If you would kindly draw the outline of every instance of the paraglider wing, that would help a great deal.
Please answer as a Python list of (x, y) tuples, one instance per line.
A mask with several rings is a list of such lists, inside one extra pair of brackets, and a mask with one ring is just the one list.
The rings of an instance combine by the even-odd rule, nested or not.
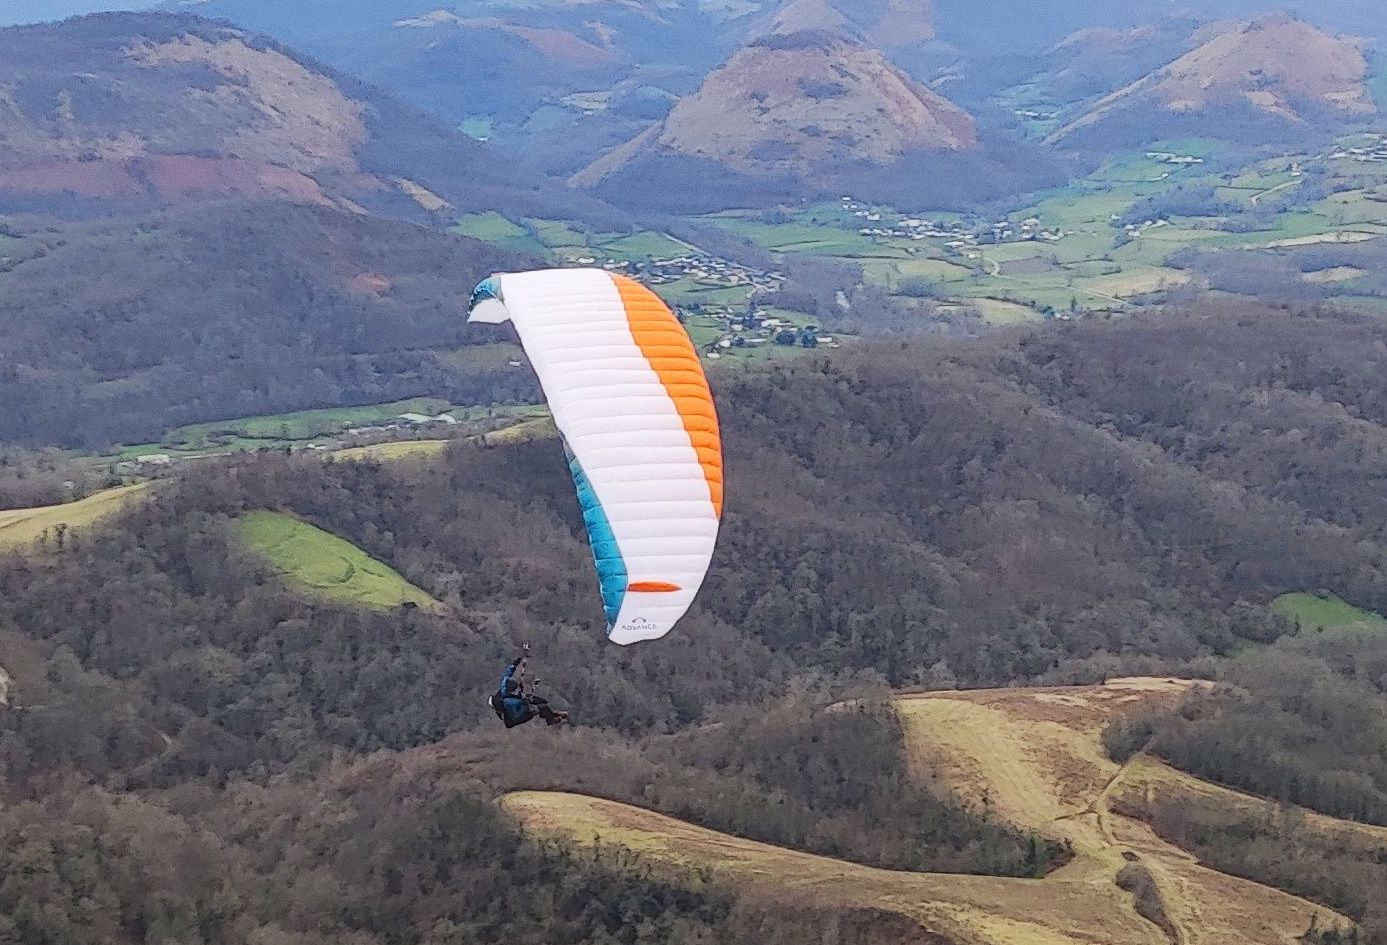
[(592, 547), (611, 641), (624, 645), (665, 636), (689, 608), (707, 572), (717, 535), (723, 500), (721, 441), (713, 401), (695, 349), (671, 311), (655, 294), (630, 278), (594, 268), (501, 274), (484, 281), (474, 293), (469, 321), (490, 323), (512, 322), (539, 378), (565, 446)]

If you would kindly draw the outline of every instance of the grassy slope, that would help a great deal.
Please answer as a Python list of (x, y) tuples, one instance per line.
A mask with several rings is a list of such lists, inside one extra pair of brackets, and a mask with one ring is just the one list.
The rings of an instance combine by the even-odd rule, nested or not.
[(1278, 597), (1273, 603), (1273, 608), (1284, 616), (1296, 620), (1304, 631), (1329, 630), (1353, 627), (1387, 630), (1387, 618), (1358, 608), (1336, 597), (1321, 597), (1306, 593), (1290, 593)]
[(452, 440), (441, 439), (388, 442), (339, 450), (329, 455), (335, 459), (350, 461), (370, 460), (385, 461), (425, 460), (435, 458), (445, 452)]
[(485, 434), (483, 439), (486, 444), (492, 446), (519, 443), (552, 438), (558, 436), (558, 431), (551, 417), (545, 416), (532, 419), (498, 430)]
[(1175, 702), (1193, 684), (1171, 680), (1117, 680), (1105, 686), (928, 694), (903, 697), (898, 705), (910, 739), (913, 765), (967, 803), (985, 806), (1007, 820), (1071, 842), (1075, 860), (1042, 881), (882, 871), (741, 840), (632, 807), (575, 795), (533, 792), (508, 796), (505, 806), (532, 829), (579, 843), (619, 842), (664, 867), (705, 869), (726, 882), (763, 887), (768, 895), (890, 910), (920, 921), (925, 927), (960, 943), (1014, 943), (1032, 945), (1102, 941), (1114, 945), (1170, 942), (1165, 932), (1135, 914), (1130, 896), (1116, 886), (1117, 871), (1133, 858), (1143, 861), (1157, 882), (1180, 945), (1236, 942), (1293, 945), (1317, 912), (1322, 926), (1332, 918), (1326, 910), (1277, 891), (1201, 867), (1186, 853), (1161, 840), (1143, 823), (1111, 812), (1108, 800), (1127, 783), (1128, 773), (1147, 771), (1138, 762), (1122, 767), (1106, 758), (1100, 732), (1113, 718), (1136, 707)]
[(412, 603), (422, 606), (437, 606), (438, 602), (421, 589), (411, 584), (391, 568), (345, 540), (285, 514), (267, 511), (250, 512), (238, 520), (237, 526), (244, 539), (267, 559), (294, 586), (327, 599), (365, 607), (384, 609)]
[(632, 806), (584, 796), (543, 792), (520, 792), (504, 797), (504, 807), (532, 830), (580, 844), (619, 843), (658, 865), (677, 871), (708, 870), (717, 881), (763, 890), (768, 896), (799, 903), (848, 908), (879, 908), (917, 920), (926, 928), (959, 942), (1013, 942), (1040, 945), (1074, 945), (1093, 942), (1161, 944), (1160, 933), (1120, 906), (1115, 896), (1106, 898), (1102, 908), (1095, 909), (1085, 889), (1071, 886), (1059, 890), (1046, 881), (910, 873), (881, 870), (736, 838)]
[(0, 552), (21, 549), (39, 540), (43, 533), (64, 524), (75, 529), (92, 524), (119, 511), (150, 488), (147, 482), (102, 491), (79, 501), (46, 507), (0, 511)]
[(986, 802), (1004, 819), (1069, 840), (1077, 854), (1073, 862), (1052, 876), (1050, 881), (1079, 882), (1095, 886), (1115, 881), (1117, 870), (1135, 856), (1153, 873), (1169, 916), (1180, 932), (1182, 945), (1229, 942), (1295, 942), (1316, 912), (1324, 919), (1328, 912), (1295, 897), (1199, 866), (1186, 852), (1159, 839), (1145, 823), (1110, 812), (1109, 799), (1125, 780), (1128, 770), (1108, 759), (1101, 746), (1101, 731), (1112, 719), (1137, 706), (1172, 703), (1192, 685), (1178, 681), (1138, 680), (1074, 689), (1024, 690), (928, 695), (902, 700), (901, 710), (913, 737), (917, 764), (939, 770), (944, 783), (962, 798)]
[(1344, 820), (1272, 801), (1199, 779), (1150, 756), (1138, 756), (1127, 767), (1112, 792), (1114, 800), (1129, 800), (1139, 808), (1145, 798), (1158, 794), (1165, 800), (1177, 799), (1180, 804), (1212, 806), (1252, 815), (1255, 820), (1274, 823), (1291, 816), (1295, 818), (1298, 830), (1328, 835), (1352, 834), (1364, 841), (1387, 848), (1387, 827)]
[(1387, 53), (1376, 51), (1370, 58), (1371, 73), (1369, 81), (1369, 86), (1373, 99), (1380, 109), (1387, 109)]

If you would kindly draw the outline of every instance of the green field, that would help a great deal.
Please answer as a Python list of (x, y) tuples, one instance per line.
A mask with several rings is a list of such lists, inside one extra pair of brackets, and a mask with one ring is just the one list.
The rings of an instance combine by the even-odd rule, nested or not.
[(323, 599), (375, 609), (389, 609), (408, 603), (432, 608), (439, 603), (387, 565), (373, 558), (354, 545), (332, 534), (286, 514), (255, 510), (236, 520), (236, 528), (241, 537), (281, 574), (289, 585)]
[(406, 413), (434, 416), (448, 411), (461, 420), (470, 408), (459, 408), (440, 398), (414, 398), (406, 400), (366, 406), (309, 410), (277, 415), (266, 415), (185, 426), (172, 431), (163, 438), (162, 446), (143, 445), (125, 449), (147, 452), (169, 447), (184, 450), (234, 447), (237, 442), (250, 444), (250, 448), (290, 441), (302, 441), (343, 432), (348, 429), (391, 421)]
[(524, 421), (483, 435), (482, 441), (489, 446), (520, 443), (557, 437), (558, 431), (551, 417), (547, 416)]
[(989, 298), (977, 298), (969, 300), (969, 304), (978, 310), (987, 322), (997, 325), (1015, 325), (1040, 320), (1041, 316), (1036, 310), (1022, 304)]
[[(185, 426), (169, 432), (160, 442), (123, 446), (109, 458), (129, 461), (141, 455), (163, 453), (181, 459), (268, 448), (300, 447), (311, 443), (331, 450), (340, 444), (334, 438), (353, 428), (390, 424), (406, 413), (435, 416), (445, 412), (459, 421), (457, 426), (446, 428), (464, 433), (481, 431), (469, 429), (469, 425), (488, 425), (497, 420), (524, 420), (548, 414), (543, 405), (456, 406), (441, 398), (426, 397), (358, 407), (332, 408), (242, 418)], [(439, 357), (460, 371), (485, 368), (492, 369), (518, 357), (518, 350), (509, 345), (462, 349)], [(404, 440), (397, 444), (400, 454), (419, 451), (418, 441)], [(388, 455), (387, 443), (367, 448)]]
[(1289, 593), (1275, 599), (1271, 605), (1276, 612), (1296, 621), (1303, 631), (1330, 630), (1349, 628), (1360, 628), (1387, 631), (1387, 619), (1380, 615), (1357, 608), (1337, 597), (1318, 596), (1306, 593)]
[(531, 218), (524, 222), (533, 231), (537, 239), (550, 248), (586, 248), (589, 237), (564, 221)]
[(515, 222), (495, 212), (468, 215), (459, 219), (453, 230), (466, 236), (541, 253), (552, 251), (567, 259), (586, 256), (602, 262), (608, 262), (673, 258), (693, 252), (695, 248), (666, 234), (649, 230), (638, 230), (627, 233), (591, 233), (580, 230), (567, 221), (537, 218), (528, 218)]
[(543, 253), (546, 249), (528, 230), (494, 211), (461, 216), (451, 229), (454, 233), (528, 252)]
[(731, 232), (749, 239), (774, 252), (855, 258), (875, 256), (879, 254), (904, 255), (879, 244), (868, 237), (842, 227), (812, 222), (769, 223), (729, 216), (721, 215), (708, 220)]
[[(1003, 216), (961, 221), (974, 243), (959, 245), (959, 236), (908, 233), (907, 213), (850, 202), (821, 204), (784, 212), (778, 222), (750, 210), (723, 211), (701, 218), (781, 255), (828, 256), (858, 262), (867, 282), (897, 294), (906, 279), (930, 281), (937, 299), (968, 304), (991, 299), (1048, 314), (1068, 310), (1127, 311), (1146, 303), (1146, 298), (1195, 280), (1196, 274), (1173, 268), (1167, 263), (1176, 252), (1192, 247), (1272, 253), (1317, 242), (1341, 242), (1387, 235), (1387, 206), (1373, 199), (1387, 181), (1387, 167), (1332, 159), (1329, 152), (1259, 160), (1234, 172), (1216, 172), (1207, 164), (1167, 163), (1160, 152), (1217, 161), (1226, 151), (1211, 141), (1192, 139), (1163, 142), (1145, 151), (1114, 157), (1085, 177), (1034, 196)], [(1126, 228), (1135, 207), (1180, 187), (1217, 193), (1223, 215), (1183, 216), (1151, 209), (1161, 218)], [(1330, 163), (1340, 183), (1330, 197), (1301, 196), (1305, 169)], [(1017, 86), (1007, 104), (1040, 110), (1042, 90)], [(992, 237), (992, 222), (1004, 222), (1019, 233), (997, 243)], [(1021, 222), (1033, 218), (1044, 232), (1018, 239)], [(933, 213), (922, 216), (945, 226), (958, 221)], [(1244, 214), (1254, 214), (1258, 229), (1248, 230)], [(1361, 141), (1343, 140), (1341, 146), (1376, 142), (1367, 136)]]
[(487, 141), (493, 135), (493, 122), (490, 117), (482, 116), (468, 118), (460, 123), (458, 128), (462, 133), (479, 141)]
[(691, 252), (691, 247), (666, 235), (649, 231), (641, 231), (628, 235), (616, 235), (608, 234), (597, 237), (593, 242), (594, 247), (614, 259), (634, 259), (667, 258), (680, 256)]

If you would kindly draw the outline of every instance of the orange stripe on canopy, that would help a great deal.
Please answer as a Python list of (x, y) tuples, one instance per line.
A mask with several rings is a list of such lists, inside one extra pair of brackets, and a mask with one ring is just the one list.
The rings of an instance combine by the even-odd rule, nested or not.
[(637, 582), (629, 584), (626, 588), (628, 592), (659, 593), (669, 593), (676, 592), (683, 589), (678, 585), (665, 582), (651, 581), (645, 582)]
[[(720, 437), (711, 394), (696, 351), (686, 332), (663, 301), (649, 289), (628, 277), (613, 274), (612, 278), (624, 305), (633, 337), (661, 381), (679, 413), (704, 472), (716, 514), (721, 517), (723, 502), (723, 469)], [(628, 590), (639, 590), (635, 584)]]

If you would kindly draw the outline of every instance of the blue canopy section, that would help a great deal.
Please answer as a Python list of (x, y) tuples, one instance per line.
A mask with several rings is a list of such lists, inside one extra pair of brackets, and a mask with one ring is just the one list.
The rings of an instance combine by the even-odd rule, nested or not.
[(469, 309), (474, 308), (486, 301), (497, 300), (501, 299), (500, 280), (493, 275), (479, 283), (475, 288), (469, 300)]
[(627, 568), (609, 521), (589, 480), (575, 456), (569, 451), (569, 465), (588, 532), (598, 575), (604, 608), (609, 630), (615, 623), (624, 599), (629, 581)]

